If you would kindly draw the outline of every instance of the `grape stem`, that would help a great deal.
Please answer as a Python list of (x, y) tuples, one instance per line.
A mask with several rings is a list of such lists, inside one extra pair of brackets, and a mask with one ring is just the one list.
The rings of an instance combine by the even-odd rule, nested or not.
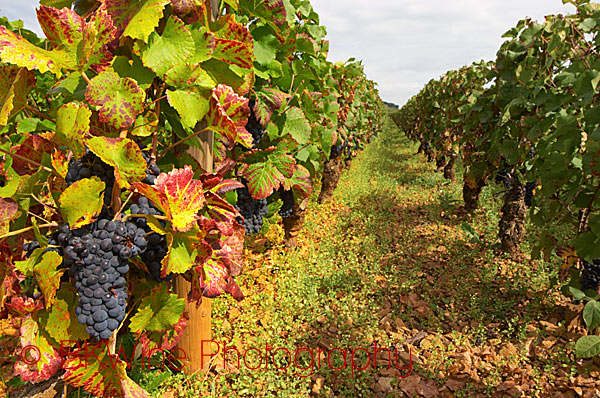
[(121, 214), (124, 208), (131, 198), (133, 196), (134, 192), (131, 192), (130, 194), (125, 201), (126, 202), (123, 202), (120, 208), (116, 214), (115, 215), (113, 219), (113, 221), (116, 221), (118, 216)]
[[(4, 239), (11, 236), (15, 236), (29, 231), (34, 229), (33, 225), (32, 227), (27, 227), (19, 230), (10, 232), (1, 236), (0, 235), (0, 239)], [(54, 223), (42, 224), (44, 225), (39, 225), (38, 228), (46, 228), (59, 227), (58, 223), (52, 222)]]

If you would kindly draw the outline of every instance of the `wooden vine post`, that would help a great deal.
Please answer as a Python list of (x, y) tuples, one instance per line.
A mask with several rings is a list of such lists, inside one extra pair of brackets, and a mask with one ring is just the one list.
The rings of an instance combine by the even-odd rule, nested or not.
[[(189, 375), (208, 369), (211, 347), (210, 341), (211, 337), (211, 300), (205, 297), (198, 308), (195, 303), (188, 303), (187, 298), (188, 294), (191, 290), (191, 284), (180, 275), (175, 278), (175, 289), (179, 297), (186, 299), (184, 312), (188, 314), (188, 321), (187, 326), (182, 335), (177, 347), (184, 351), (178, 353), (177, 357), (185, 357), (182, 361), (184, 372)], [(191, 147), (187, 148), (187, 152), (193, 157), (206, 172), (213, 172), (213, 150), (214, 134), (211, 130), (197, 136), (202, 149)], [(218, 14), (218, 0), (207, 0), (206, 4), (211, 12), (213, 21)], [(204, 129), (207, 125), (201, 125), (197, 131)]]

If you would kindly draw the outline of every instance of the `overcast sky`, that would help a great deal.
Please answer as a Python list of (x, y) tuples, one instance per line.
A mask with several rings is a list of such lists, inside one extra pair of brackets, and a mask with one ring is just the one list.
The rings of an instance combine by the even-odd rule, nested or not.
[[(401, 105), (432, 78), (436, 78), (448, 71), (481, 59), (493, 60), (502, 40), (501, 35), (526, 16), (541, 20), (547, 14), (574, 12), (574, 6), (562, 4), (560, 0), (330, 0), (310, 0), (321, 19), (321, 24), (327, 27), (330, 50), (329, 60), (344, 61), (351, 57), (362, 59), (369, 78), (377, 82), (383, 99)], [(36, 0), (0, 0), (0, 16), (6, 16), (12, 20), (21, 18), (29, 29), (40, 32), (35, 15)]]

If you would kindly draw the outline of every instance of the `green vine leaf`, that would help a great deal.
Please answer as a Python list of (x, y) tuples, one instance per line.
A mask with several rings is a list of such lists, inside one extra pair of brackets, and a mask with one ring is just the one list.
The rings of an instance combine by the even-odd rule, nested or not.
[(166, 237), (169, 250), (162, 263), (161, 277), (165, 277), (171, 273), (180, 274), (187, 272), (194, 265), (198, 251), (198, 249), (192, 246), (192, 240), (186, 235), (178, 233), (167, 233)]
[(185, 299), (179, 297), (175, 294), (171, 293), (165, 284), (161, 284), (142, 300), (136, 314), (131, 318), (130, 329), (133, 333), (140, 333), (144, 331), (162, 331), (172, 329), (174, 325), (178, 323), (183, 313), (185, 306)]
[(46, 308), (50, 308), (53, 304), (56, 293), (60, 285), (60, 280), (62, 275), (66, 269), (58, 270), (58, 268), (62, 263), (63, 260), (61, 255), (54, 251), (50, 251), (43, 254), (40, 261), (33, 267), (33, 273), (43, 295), (45, 299)]
[(181, 117), (181, 121), (184, 126), (194, 129), (197, 123), (202, 120), (209, 110), (209, 100), (203, 96), (199, 90), (192, 87), (193, 88), (174, 90), (176, 91), (167, 90), (167, 98), (170, 105), (178, 112)]
[(143, 137), (147, 137), (151, 135), (157, 131), (158, 125), (158, 118), (155, 112), (147, 112), (146, 114), (138, 116), (134, 125), (131, 132), (134, 136)]
[(85, 153), (85, 146), (83, 142), (84, 135), (89, 132), (90, 124), (90, 118), (92, 113), (86, 105), (82, 103), (77, 103), (71, 102), (60, 107), (57, 113), (57, 125), (55, 138), (60, 145), (68, 146), (73, 152), (74, 158), (81, 158)]
[(91, 104), (99, 107), (100, 120), (115, 128), (121, 129), (128, 128), (134, 123), (136, 118), (143, 110), (143, 105), (145, 98), (145, 92), (138, 86), (136, 81), (130, 78), (120, 78), (116, 73), (105, 71), (93, 78), (87, 88), (85, 96), (87, 101)]
[(120, 186), (126, 188), (133, 182), (139, 181), (143, 180), (146, 175), (146, 171), (147, 165), (143, 157), (142, 152), (138, 145), (130, 139), (124, 138), (94, 137), (86, 140), (87, 147), (103, 161), (115, 168), (115, 176)]
[(143, 63), (147, 67), (153, 70), (158, 76), (162, 77), (166, 74), (168, 70), (179, 64), (185, 63), (195, 52), (195, 42), (191, 32), (179, 18), (171, 16), (168, 20), (161, 36), (154, 31), (150, 36), (147, 45), (139, 45), (139, 49)]
[(75, 310), (77, 302), (77, 293), (71, 284), (63, 283), (57, 291), (55, 299), (48, 313), (42, 314), (40, 318), (42, 327), (54, 341), (64, 346), (68, 346), (67, 341), (72, 341), (85, 340), (89, 338), (84, 326), (78, 322)]
[(146, 0), (138, 1), (133, 3), (129, 0), (105, 0), (104, 4), (116, 27), (119, 36), (126, 36), (146, 42), (151, 34), (158, 25), (160, 20), (163, 16), (164, 8), (171, 1), (167, 0)]
[(99, 215), (103, 205), (103, 195), (102, 193), (105, 189), (105, 184), (97, 177), (83, 179), (76, 182), (66, 188), (59, 198), (60, 210), (64, 220), (68, 223), (71, 228), (79, 228), (92, 222), (95, 217)]
[(292, 107), (285, 113), (284, 131), (290, 134), (293, 139), (298, 142), (299, 145), (304, 145), (309, 143), (311, 138), (311, 133), (312, 129), (309, 123), (301, 109), (297, 107)]

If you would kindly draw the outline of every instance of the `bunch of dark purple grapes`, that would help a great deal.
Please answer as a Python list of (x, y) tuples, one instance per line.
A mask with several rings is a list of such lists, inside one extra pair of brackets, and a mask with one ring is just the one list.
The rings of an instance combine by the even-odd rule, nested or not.
[(61, 227), (57, 239), (63, 250), (65, 263), (69, 268), (79, 295), (79, 300), (76, 312), (79, 322), (87, 326), (86, 330), (93, 337), (101, 339), (108, 339), (117, 328), (126, 316), (127, 292), (125, 276), (129, 270), (129, 259), (146, 251), (148, 243), (145, 230), (132, 222), (112, 221), (105, 218), (82, 228), (71, 231), (66, 224)]
[[(147, 232), (149, 244), (145, 252), (141, 253), (141, 258), (148, 268), (149, 274), (149, 278), (157, 282), (171, 280), (172, 276), (168, 275), (165, 279), (161, 277), (162, 260), (166, 255), (168, 251), (168, 244), (165, 236), (157, 233), (151, 233), (152, 231), (145, 218), (137, 218), (136, 223), (138, 227), (142, 228)], [(144, 197), (140, 197), (137, 203), (130, 206), (131, 214), (156, 215), (164, 215), (150, 203), (148, 199)]]

